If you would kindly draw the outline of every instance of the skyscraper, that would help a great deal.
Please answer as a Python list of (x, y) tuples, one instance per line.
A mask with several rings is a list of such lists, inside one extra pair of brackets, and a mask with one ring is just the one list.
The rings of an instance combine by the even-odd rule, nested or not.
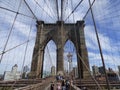
[(94, 65), (95, 66), (92, 66), (93, 75), (96, 76), (98, 73), (99, 75), (99, 68), (98, 67)]
[(118, 66), (119, 75), (120, 77), (120, 66)]

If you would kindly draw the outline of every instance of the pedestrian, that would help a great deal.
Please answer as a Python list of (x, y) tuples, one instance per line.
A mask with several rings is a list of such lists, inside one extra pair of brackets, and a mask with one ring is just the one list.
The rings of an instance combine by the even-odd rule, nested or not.
[(85, 87), (84, 86), (82, 90), (89, 90)]
[(66, 80), (66, 90), (69, 90), (70, 88), (70, 84), (69, 80)]
[(66, 90), (65, 82), (66, 81), (62, 80), (62, 90)]
[(54, 90), (54, 83), (52, 81), (50, 90)]
[(57, 90), (62, 90), (61, 83), (59, 83), (61, 82), (57, 83)]

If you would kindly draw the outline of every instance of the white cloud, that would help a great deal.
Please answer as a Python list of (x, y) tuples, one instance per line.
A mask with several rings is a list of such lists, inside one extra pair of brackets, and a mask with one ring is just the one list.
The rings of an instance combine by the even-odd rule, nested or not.
[[(102, 27), (98, 29), (100, 40), (101, 46), (104, 53), (104, 57), (107, 64), (108, 63), (112, 64), (114, 59), (114, 62), (120, 65), (119, 61), (118, 50), (118, 46), (120, 46), (119, 41), (117, 43), (113, 44), (115, 38), (113, 38), (113, 39), (109, 37), (103, 32), (104, 30), (103, 26), (107, 28), (112, 27), (110, 28), (115, 29), (119, 30), (120, 24), (118, 20), (120, 19), (118, 18), (114, 18), (104, 19), (109, 17), (114, 17), (113, 16), (113, 14), (109, 14), (112, 12), (115, 11), (114, 8), (107, 9), (109, 8), (106, 8), (111, 6), (108, 6), (113, 4), (108, 0), (96, 0), (96, 1), (93, 7), (94, 16), (98, 26)], [(7, 48), (11, 48), (11, 46), (14, 46), (26, 40), (30, 29), (30, 25), (32, 21), (30, 18), (19, 16), (15, 22), (14, 31), (14, 35), (16, 36), (12, 36), (7, 47)], [(99, 54), (98, 53), (99, 51), (95, 33), (94, 30), (94, 26), (93, 28), (92, 23), (90, 23), (91, 17), (86, 19), (86, 22), (88, 22), (91, 24), (85, 26), (86, 44), (87, 42), (88, 51), (90, 48), (89, 55), (90, 61), (100, 60), (101, 59)], [(15, 14), (11, 14), (10, 12), (6, 12), (3, 10), (0, 11), (5, 13), (0, 13), (0, 22), (5, 24), (2, 25), (9, 25), (9, 27), (5, 26), (0, 28), (2, 36), (1, 34), (0, 38), (1, 36), (3, 40), (0, 40), (1, 41), (3, 42), (1, 45), (0, 50), (2, 50), (5, 42), (5, 37), (8, 32), (7, 29), (11, 30), (10, 29), (10, 28), (13, 23), (13, 21)], [(20, 47), (14, 51), (12, 53), (12, 51), (7, 54), (5, 54), (3, 63), (1, 66), (6, 65), (8, 65), (8, 67), (14, 64), (15, 63), (20, 63), (21, 66), (24, 54), (25, 44), (24, 47)], [(30, 1), (28, 0), (27, 1), (31, 8), (35, 13), (35, 14), (39, 20), (44, 20), (47, 22), (55, 22), (50, 19), (50, 18), (41, 8), (35, 5), (37, 4), (32, 0)], [(84, 0), (84, 2), (78, 8), (74, 13), (75, 22), (77, 20), (83, 19), (82, 18), (85, 14), (88, 8), (89, 8), (88, 1)], [(28, 51), (26, 52), (30, 54), (28, 56), (27, 54), (26, 64), (31, 61), (32, 57), (33, 48), (34, 46), (34, 42), (31, 42)], [(50, 11), (50, 8), (54, 10), (55, 10), (54, 6), (51, 6), (53, 4), (48, 5), (50, 6), (52, 7), (48, 8), (45, 3), (44, 6), (42, 5), (44, 1), (45, 0), (39, 0), (39, 5), (40, 3), (48, 14), (50, 14), (53, 18), (54, 14)], [(50, 49), (50, 54), (52, 58), (52, 62), (55, 66), (56, 65), (55, 58), (56, 60), (56, 56), (54, 51)], [(66, 18), (70, 13), (72, 10), (70, 3), (71, 5), (70, 1), (69, 3), (65, 13), (64, 13)], [(36, 22), (34, 20), (33, 22), (33, 26), (31, 34), (31, 37), (35, 37), (36, 33), (34, 30), (35, 30), (35, 26)], [(47, 61), (49, 56), (47, 55), (45, 63), (45, 67), (46, 65), (50, 65), (51, 64)], [(74, 8), (77, 4), (78, 4), (79, 0), (75, 0), (73, 3)], [(69, 19), (70, 22), (73, 22), (73, 15), (71, 15), (71, 16)], [(119, 15), (119, 12), (116, 12), (114, 15)], [(11, 4), (12, 10), (13, 8), (12, 2)], [(3, 18), (3, 15), (5, 19), (1, 19)], [(119, 35), (118, 33), (120, 32), (117, 32), (118, 36)], [(11, 61), (9, 64), (8, 61)], [(75, 64), (76, 62), (77, 61), (73, 62)], [(5, 5), (1, 5), (6, 7)], [(23, 36), (22, 38), (19, 36)], [(5, 66), (4, 66), (4, 70), (5, 70)], [(18, 5), (18, 4), (19, 3), (15, 4)], [(56, 17), (54, 17), (54, 18), (58, 18)], [(6, 32), (3, 31), (6, 30)], [(14, 61), (14, 63), (11, 62)], [(54, 2), (49, 2), (52, 3)], [(1, 2), (0, 5), (2, 4)], [(13, 1), (9, 1), (11, 2)], [(36, 6), (36, 10), (35, 9)], [(97, 50), (97, 54), (96, 52)], [(118, 6), (117, 7), (118, 9)], [(108, 25), (109, 24), (111, 25)], [(4, 42), (3, 41), (4, 39)], [(7, 64), (6, 63), (7, 61)]]

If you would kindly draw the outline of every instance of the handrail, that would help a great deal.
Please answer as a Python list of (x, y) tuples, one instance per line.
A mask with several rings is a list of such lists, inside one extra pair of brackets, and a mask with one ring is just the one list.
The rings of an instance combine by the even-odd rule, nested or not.
[(45, 86), (48, 86), (50, 82), (51, 82), (56, 78), (52, 77), (48, 77), (50, 78), (47, 78), (41, 81), (43, 82), (35, 84), (34, 84), (23, 87), (17, 88), (13, 90), (43, 90), (47, 87)]

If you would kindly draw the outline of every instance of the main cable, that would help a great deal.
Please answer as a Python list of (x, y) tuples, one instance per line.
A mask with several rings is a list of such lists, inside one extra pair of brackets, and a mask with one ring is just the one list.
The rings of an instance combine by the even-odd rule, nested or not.
[[(91, 12), (93, 22), (96, 35), (96, 36), (98, 43), (99, 48), (102, 61), (104, 71), (106, 79), (106, 83), (107, 83), (108, 90), (110, 90), (110, 86), (109, 83), (108, 78), (105, 67), (104, 58), (102, 53), (101, 44), (100, 43), (98, 34), (96, 25), (93, 13), (92, 8), (91, 9), (90, 8)], [(91, 1), (89, 0), (89, 4), (91, 7)]]

